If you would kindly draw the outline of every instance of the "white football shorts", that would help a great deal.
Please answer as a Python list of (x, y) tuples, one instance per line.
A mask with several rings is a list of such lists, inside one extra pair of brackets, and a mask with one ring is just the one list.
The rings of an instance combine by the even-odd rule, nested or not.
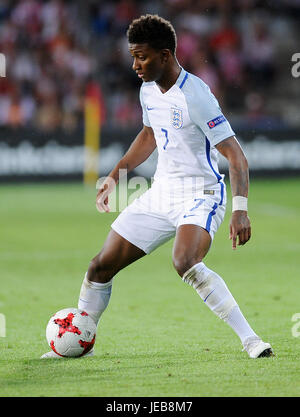
[(224, 218), (226, 207), (226, 188), (223, 182), (217, 184), (207, 190), (198, 190), (181, 189), (177, 187), (170, 189), (170, 183), (164, 185), (154, 182), (149, 190), (136, 199), (129, 205), (125, 208), (111, 225), (112, 229), (127, 240), (148, 254), (164, 243), (174, 237), (179, 226), (186, 224), (190, 224), (197, 225), (207, 230), (213, 240), (215, 234), (222, 222)]

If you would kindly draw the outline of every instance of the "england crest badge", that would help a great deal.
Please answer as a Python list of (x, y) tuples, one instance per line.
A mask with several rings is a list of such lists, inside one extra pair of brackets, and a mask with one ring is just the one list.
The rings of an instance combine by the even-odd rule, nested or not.
[(183, 119), (182, 110), (178, 108), (172, 107), (171, 110), (171, 122), (172, 126), (176, 129), (180, 129), (183, 125)]

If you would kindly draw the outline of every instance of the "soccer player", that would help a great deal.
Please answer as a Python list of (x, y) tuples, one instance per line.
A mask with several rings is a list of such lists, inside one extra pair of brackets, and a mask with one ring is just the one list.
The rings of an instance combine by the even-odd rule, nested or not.
[[(176, 35), (171, 23), (156, 15), (145, 15), (132, 22), (127, 32), (130, 52), (133, 58), (133, 69), (143, 82), (140, 91), (140, 99), (143, 112), (143, 127), (124, 156), (110, 173), (97, 193), (96, 206), (100, 212), (109, 212), (109, 196), (120, 179), (120, 170), (131, 171), (146, 160), (157, 147), (158, 153), (158, 162), (152, 186), (124, 210), (113, 223), (102, 250), (91, 261), (81, 287), (78, 308), (85, 310), (97, 324), (110, 299), (113, 279), (120, 270), (154, 250), (169, 239), (175, 237), (173, 249), (173, 265), (183, 281), (193, 287), (203, 301), (215, 314), (229, 325), (241, 340), (244, 349), (251, 358), (273, 355), (271, 345), (262, 341), (250, 326), (221, 276), (206, 266), (203, 261), (211, 246), (215, 234), (224, 218), (226, 202), (226, 191), (223, 176), (219, 172), (217, 162), (218, 152), (228, 159), (230, 182), (233, 199), (230, 226), (230, 237), (233, 249), (248, 242), (251, 235), (250, 221), (247, 214), (248, 184), (249, 180), (247, 160), (228, 121), (223, 114), (216, 99), (204, 82), (181, 67), (176, 58)], [(42, 357), (56, 357), (55, 352), (50, 352)]]

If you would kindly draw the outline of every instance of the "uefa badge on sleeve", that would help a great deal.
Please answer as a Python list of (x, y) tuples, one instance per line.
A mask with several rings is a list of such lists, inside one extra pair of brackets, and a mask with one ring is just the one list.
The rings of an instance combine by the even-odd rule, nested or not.
[(172, 107), (171, 110), (171, 122), (172, 126), (176, 129), (180, 129), (183, 125), (183, 119), (182, 110), (177, 108)]

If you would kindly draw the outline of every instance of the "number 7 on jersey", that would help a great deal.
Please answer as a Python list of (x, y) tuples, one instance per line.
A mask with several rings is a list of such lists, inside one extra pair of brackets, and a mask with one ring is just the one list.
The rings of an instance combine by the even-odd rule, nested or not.
[(167, 145), (169, 141), (168, 135), (168, 131), (165, 129), (161, 128), (161, 131), (165, 134), (166, 140), (165, 145), (164, 143), (163, 149), (166, 150)]

